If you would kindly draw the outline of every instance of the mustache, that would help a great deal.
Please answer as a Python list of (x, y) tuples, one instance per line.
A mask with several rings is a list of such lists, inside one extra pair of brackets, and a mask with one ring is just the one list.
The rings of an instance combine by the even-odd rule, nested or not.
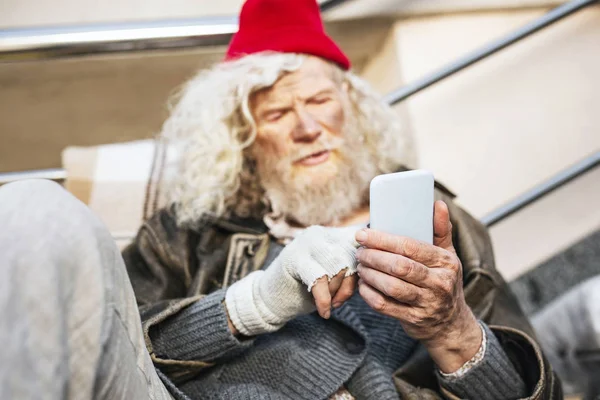
[(297, 162), (303, 159), (313, 155), (327, 151), (331, 151), (339, 149), (343, 144), (343, 140), (340, 138), (327, 138), (314, 143), (308, 146), (306, 145), (302, 146), (302, 148), (290, 153), (286, 158), (288, 160), (293, 162)]

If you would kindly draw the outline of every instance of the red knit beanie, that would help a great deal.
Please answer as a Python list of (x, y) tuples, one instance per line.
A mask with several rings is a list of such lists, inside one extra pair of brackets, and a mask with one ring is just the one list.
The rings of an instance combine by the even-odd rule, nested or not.
[(329, 36), (325, 33), (317, 0), (247, 0), (242, 8), (239, 21), (239, 29), (230, 43), (225, 60), (231, 60), (239, 58), (245, 55), (266, 51), (272, 51), (288, 53), (300, 53), (312, 55), (335, 62), (346, 71), (350, 68), (350, 62), (346, 56)]

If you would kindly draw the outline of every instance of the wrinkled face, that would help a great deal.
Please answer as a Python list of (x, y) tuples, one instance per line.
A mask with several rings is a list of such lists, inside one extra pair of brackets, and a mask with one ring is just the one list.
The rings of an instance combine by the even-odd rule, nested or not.
[(362, 202), (364, 192), (372, 175), (371, 171), (366, 171), (369, 176), (365, 184), (364, 171), (365, 157), (370, 157), (362, 144), (362, 138), (355, 116), (351, 115), (347, 87), (342, 81), (340, 73), (330, 64), (316, 57), (307, 57), (299, 69), (283, 76), (271, 87), (254, 93), (250, 100), (250, 108), (257, 127), (257, 136), (252, 151), (262, 183), (275, 210), (279, 211), (304, 225), (333, 223), (346, 216)]
[(343, 141), (342, 132), (344, 124), (344, 111), (343, 98), (346, 94), (340, 83), (335, 81), (333, 67), (325, 62), (315, 57), (309, 57), (299, 69), (284, 76), (270, 88), (257, 92), (252, 96), (250, 106), (257, 125), (257, 133), (256, 146), (264, 157), (259, 157), (259, 163), (272, 160), (279, 160), (286, 167), (294, 180), (302, 180), (309, 184), (319, 185), (329, 180), (337, 173), (340, 160), (339, 149)]

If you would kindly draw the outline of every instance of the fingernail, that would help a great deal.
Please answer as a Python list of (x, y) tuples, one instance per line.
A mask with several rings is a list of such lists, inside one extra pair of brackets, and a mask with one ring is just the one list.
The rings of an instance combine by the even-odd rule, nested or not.
[(359, 247), (356, 252), (356, 256), (358, 259), (363, 251), (363, 248), (361, 247)]
[(333, 304), (333, 308), (339, 308), (342, 304), (338, 302), (337, 302)]
[(361, 243), (367, 240), (367, 234), (364, 230), (360, 230), (356, 233), (355, 237), (356, 241)]
[(330, 310), (326, 310), (324, 313), (323, 318), (328, 319), (329, 319), (330, 315)]

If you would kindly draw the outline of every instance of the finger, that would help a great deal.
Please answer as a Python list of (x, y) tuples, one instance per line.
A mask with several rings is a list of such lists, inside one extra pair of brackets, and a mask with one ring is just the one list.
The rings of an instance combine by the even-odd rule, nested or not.
[(444, 250), (436, 246), (407, 237), (390, 234), (383, 232), (370, 229), (362, 229), (357, 235), (357, 240), (364, 246), (368, 248), (381, 250), (404, 256), (425, 265), (429, 267), (436, 266), (437, 262)]
[(452, 224), (450, 220), (449, 211), (447, 204), (439, 199), (434, 205), (434, 245), (449, 250), (453, 250), (452, 237)]
[(403, 280), (421, 287), (430, 287), (432, 282), (429, 282), (430, 274), (430, 269), (420, 263), (403, 256), (379, 250), (366, 248), (360, 250), (357, 255), (358, 261), (364, 266), (380, 271), (389, 275)]
[(316, 307), (319, 314), (322, 318), (328, 319), (330, 315), (331, 307), (331, 296), (329, 290), (328, 280), (327, 275), (318, 279), (312, 287), (311, 292), (314, 298)]
[(330, 280), (328, 286), (329, 286), (329, 290), (331, 297), (335, 296), (343, 282), (347, 269), (344, 269), (341, 271)]
[(354, 274), (344, 278), (340, 287), (332, 300), (332, 304), (334, 308), (338, 308), (346, 301), (351, 298), (357, 286), (358, 276)]
[(417, 305), (421, 303), (425, 290), (414, 285), (371, 268), (360, 265), (359, 266), (358, 272), (362, 281), (375, 289), (384, 295), (400, 302), (412, 305)]
[(408, 315), (413, 307), (397, 302), (390, 298), (385, 296), (381, 293), (365, 282), (361, 278), (358, 283), (358, 290), (360, 295), (369, 306), (376, 311), (382, 314), (390, 316), (395, 318), (401, 320), (403, 315)]

